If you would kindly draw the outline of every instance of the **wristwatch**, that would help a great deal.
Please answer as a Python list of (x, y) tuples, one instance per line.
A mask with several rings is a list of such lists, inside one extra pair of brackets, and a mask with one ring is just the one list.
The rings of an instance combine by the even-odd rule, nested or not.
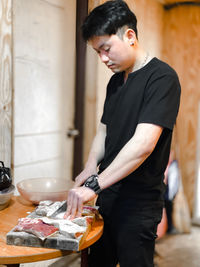
[(96, 194), (98, 194), (102, 191), (99, 185), (98, 180), (98, 175), (92, 175), (88, 177), (84, 184), (84, 186), (89, 188), (93, 190), (95, 193)]

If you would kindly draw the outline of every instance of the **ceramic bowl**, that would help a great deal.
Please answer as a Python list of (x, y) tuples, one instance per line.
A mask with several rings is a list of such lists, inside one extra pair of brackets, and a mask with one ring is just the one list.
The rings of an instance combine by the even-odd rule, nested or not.
[(33, 178), (29, 179), (23, 180), (18, 183), (17, 184), (17, 188), (21, 196), (26, 200), (32, 203), (37, 205), (40, 201), (47, 200), (58, 201), (62, 201), (67, 199), (67, 195), (68, 191), (67, 186), (67, 182), (65, 179), (57, 178)]
[(0, 190), (0, 210), (1, 210), (7, 207), (8, 206), (12, 196), (13, 196), (15, 190), (15, 186), (13, 185), (12, 184), (9, 188), (2, 190)]

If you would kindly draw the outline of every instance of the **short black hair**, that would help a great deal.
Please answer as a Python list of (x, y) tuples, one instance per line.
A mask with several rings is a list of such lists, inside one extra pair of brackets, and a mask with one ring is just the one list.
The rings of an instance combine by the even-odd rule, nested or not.
[(82, 32), (83, 38), (86, 42), (87, 41), (91, 39), (95, 36), (109, 35), (116, 34), (119, 29), (125, 26), (127, 26), (135, 31), (136, 36), (137, 38), (137, 19), (135, 15), (129, 8), (127, 4), (122, 0), (110, 0), (101, 5), (98, 6), (91, 11), (84, 21), (83, 25), (82, 26)]

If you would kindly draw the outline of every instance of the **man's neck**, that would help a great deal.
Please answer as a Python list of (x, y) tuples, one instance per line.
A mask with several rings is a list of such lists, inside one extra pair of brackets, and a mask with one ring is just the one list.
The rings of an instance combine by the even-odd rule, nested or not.
[(130, 68), (125, 71), (124, 79), (125, 83), (128, 77), (129, 73), (132, 73), (144, 67), (152, 58), (149, 54), (149, 53), (141, 49), (140, 51), (139, 49), (137, 55), (133, 64)]

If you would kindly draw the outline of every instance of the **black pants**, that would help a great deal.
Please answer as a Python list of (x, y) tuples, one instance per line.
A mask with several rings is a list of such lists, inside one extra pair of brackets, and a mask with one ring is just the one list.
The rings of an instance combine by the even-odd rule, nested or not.
[(153, 267), (153, 260), (156, 234), (157, 230), (157, 226), (161, 219), (162, 213), (162, 203), (149, 203), (137, 204), (133, 202), (133, 199), (129, 198), (116, 198), (107, 191), (103, 191), (98, 199), (97, 204), (100, 204), (100, 213), (102, 214), (104, 221), (104, 231), (102, 237), (90, 248), (89, 261), (89, 267), (115, 267), (117, 263), (120, 263), (120, 267)]

